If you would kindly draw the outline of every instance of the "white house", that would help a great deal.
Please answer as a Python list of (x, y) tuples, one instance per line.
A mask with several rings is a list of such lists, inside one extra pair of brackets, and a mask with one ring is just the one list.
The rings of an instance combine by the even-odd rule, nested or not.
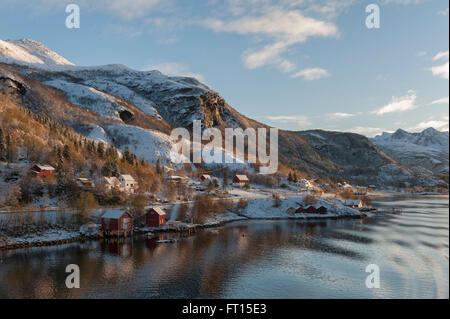
[(130, 175), (124, 175), (124, 174), (119, 176), (120, 188), (123, 191), (129, 193), (134, 193), (137, 188), (137, 183), (134, 178)]

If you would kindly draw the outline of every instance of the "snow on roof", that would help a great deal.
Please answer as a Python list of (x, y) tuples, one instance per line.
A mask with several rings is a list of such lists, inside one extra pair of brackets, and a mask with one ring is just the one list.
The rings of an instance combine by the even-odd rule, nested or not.
[(156, 212), (157, 214), (161, 216), (162, 215), (166, 215), (164, 211), (159, 207), (154, 207), (150, 209), (150, 211), (152, 210)]
[(35, 166), (39, 168), (41, 170), (55, 170), (55, 168), (49, 165), (44, 165), (36, 164)]
[(212, 176), (207, 174), (203, 174), (200, 176), (206, 179), (210, 179), (211, 177)]
[(128, 212), (120, 210), (119, 210), (113, 210), (106, 212), (102, 217), (102, 218), (107, 219), (118, 219), (124, 215), (124, 214)]
[(104, 181), (108, 184), (113, 185), (119, 184), (120, 183), (118, 179), (117, 178), (117, 177), (112, 176), (114, 177), (104, 177)]
[(130, 175), (126, 174), (124, 175), (120, 175), (120, 177), (126, 181), (130, 181), (134, 182), (136, 180)]
[(235, 178), (236, 176), (239, 180), (244, 181), (248, 181), (248, 177), (245, 175), (236, 175)]

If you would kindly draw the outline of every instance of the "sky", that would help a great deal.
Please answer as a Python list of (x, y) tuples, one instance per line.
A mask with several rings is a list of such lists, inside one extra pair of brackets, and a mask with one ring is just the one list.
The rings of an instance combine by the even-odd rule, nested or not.
[[(221, 0), (188, 1), (184, 0), (99, 0), (95, 1), (33, 0), (0, 0), (0, 40), (28, 38), (39, 41), (77, 65), (123, 64), (138, 70), (158, 70), (169, 75), (184, 75), (196, 77), (223, 96), (231, 106), (246, 116), (279, 128), (291, 130), (322, 129), (354, 132), (372, 137), (384, 131), (391, 132), (399, 128), (416, 132), (431, 127), (446, 132), (449, 128), (449, 2), (444, 0)], [(65, 11), (67, 5), (74, 3), (80, 7), (80, 28), (67, 29), (65, 22), (68, 15)], [(365, 21), (372, 12), (366, 13), (368, 4), (376, 4), (379, 9), (379, 28), (368, 28)]]

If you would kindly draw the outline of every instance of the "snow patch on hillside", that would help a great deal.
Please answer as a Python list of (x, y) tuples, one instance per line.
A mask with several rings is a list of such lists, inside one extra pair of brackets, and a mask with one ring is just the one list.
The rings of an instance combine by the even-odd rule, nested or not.
[(7, 41), (0, 40), (0, 62), (9, 63), (13, 63), (32, 66), (47, 69), (54, 69), (60, 66), (74, 66), (74, 64), (51, 50), (41, 43), (33, 40), (25, 39), (19, 40), (5, 40)]

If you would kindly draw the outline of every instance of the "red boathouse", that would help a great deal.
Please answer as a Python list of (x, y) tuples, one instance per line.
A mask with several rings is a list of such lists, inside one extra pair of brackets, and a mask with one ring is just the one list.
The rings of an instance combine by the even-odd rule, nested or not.
[(108, 237), (109, 236), (125, 236), (133, 234), (133, 217), (129, 212), (125, 211), (113, 211), (106, 212), (102, 217), (102, 230), (104, 235)]
[(146, 223), (148, 227), (160, 227), (165, 225), (166, 221), (166, 214), (161, 208), (157, 207), (155, 208), (151, 208), (147, 211), (146, 216)]

